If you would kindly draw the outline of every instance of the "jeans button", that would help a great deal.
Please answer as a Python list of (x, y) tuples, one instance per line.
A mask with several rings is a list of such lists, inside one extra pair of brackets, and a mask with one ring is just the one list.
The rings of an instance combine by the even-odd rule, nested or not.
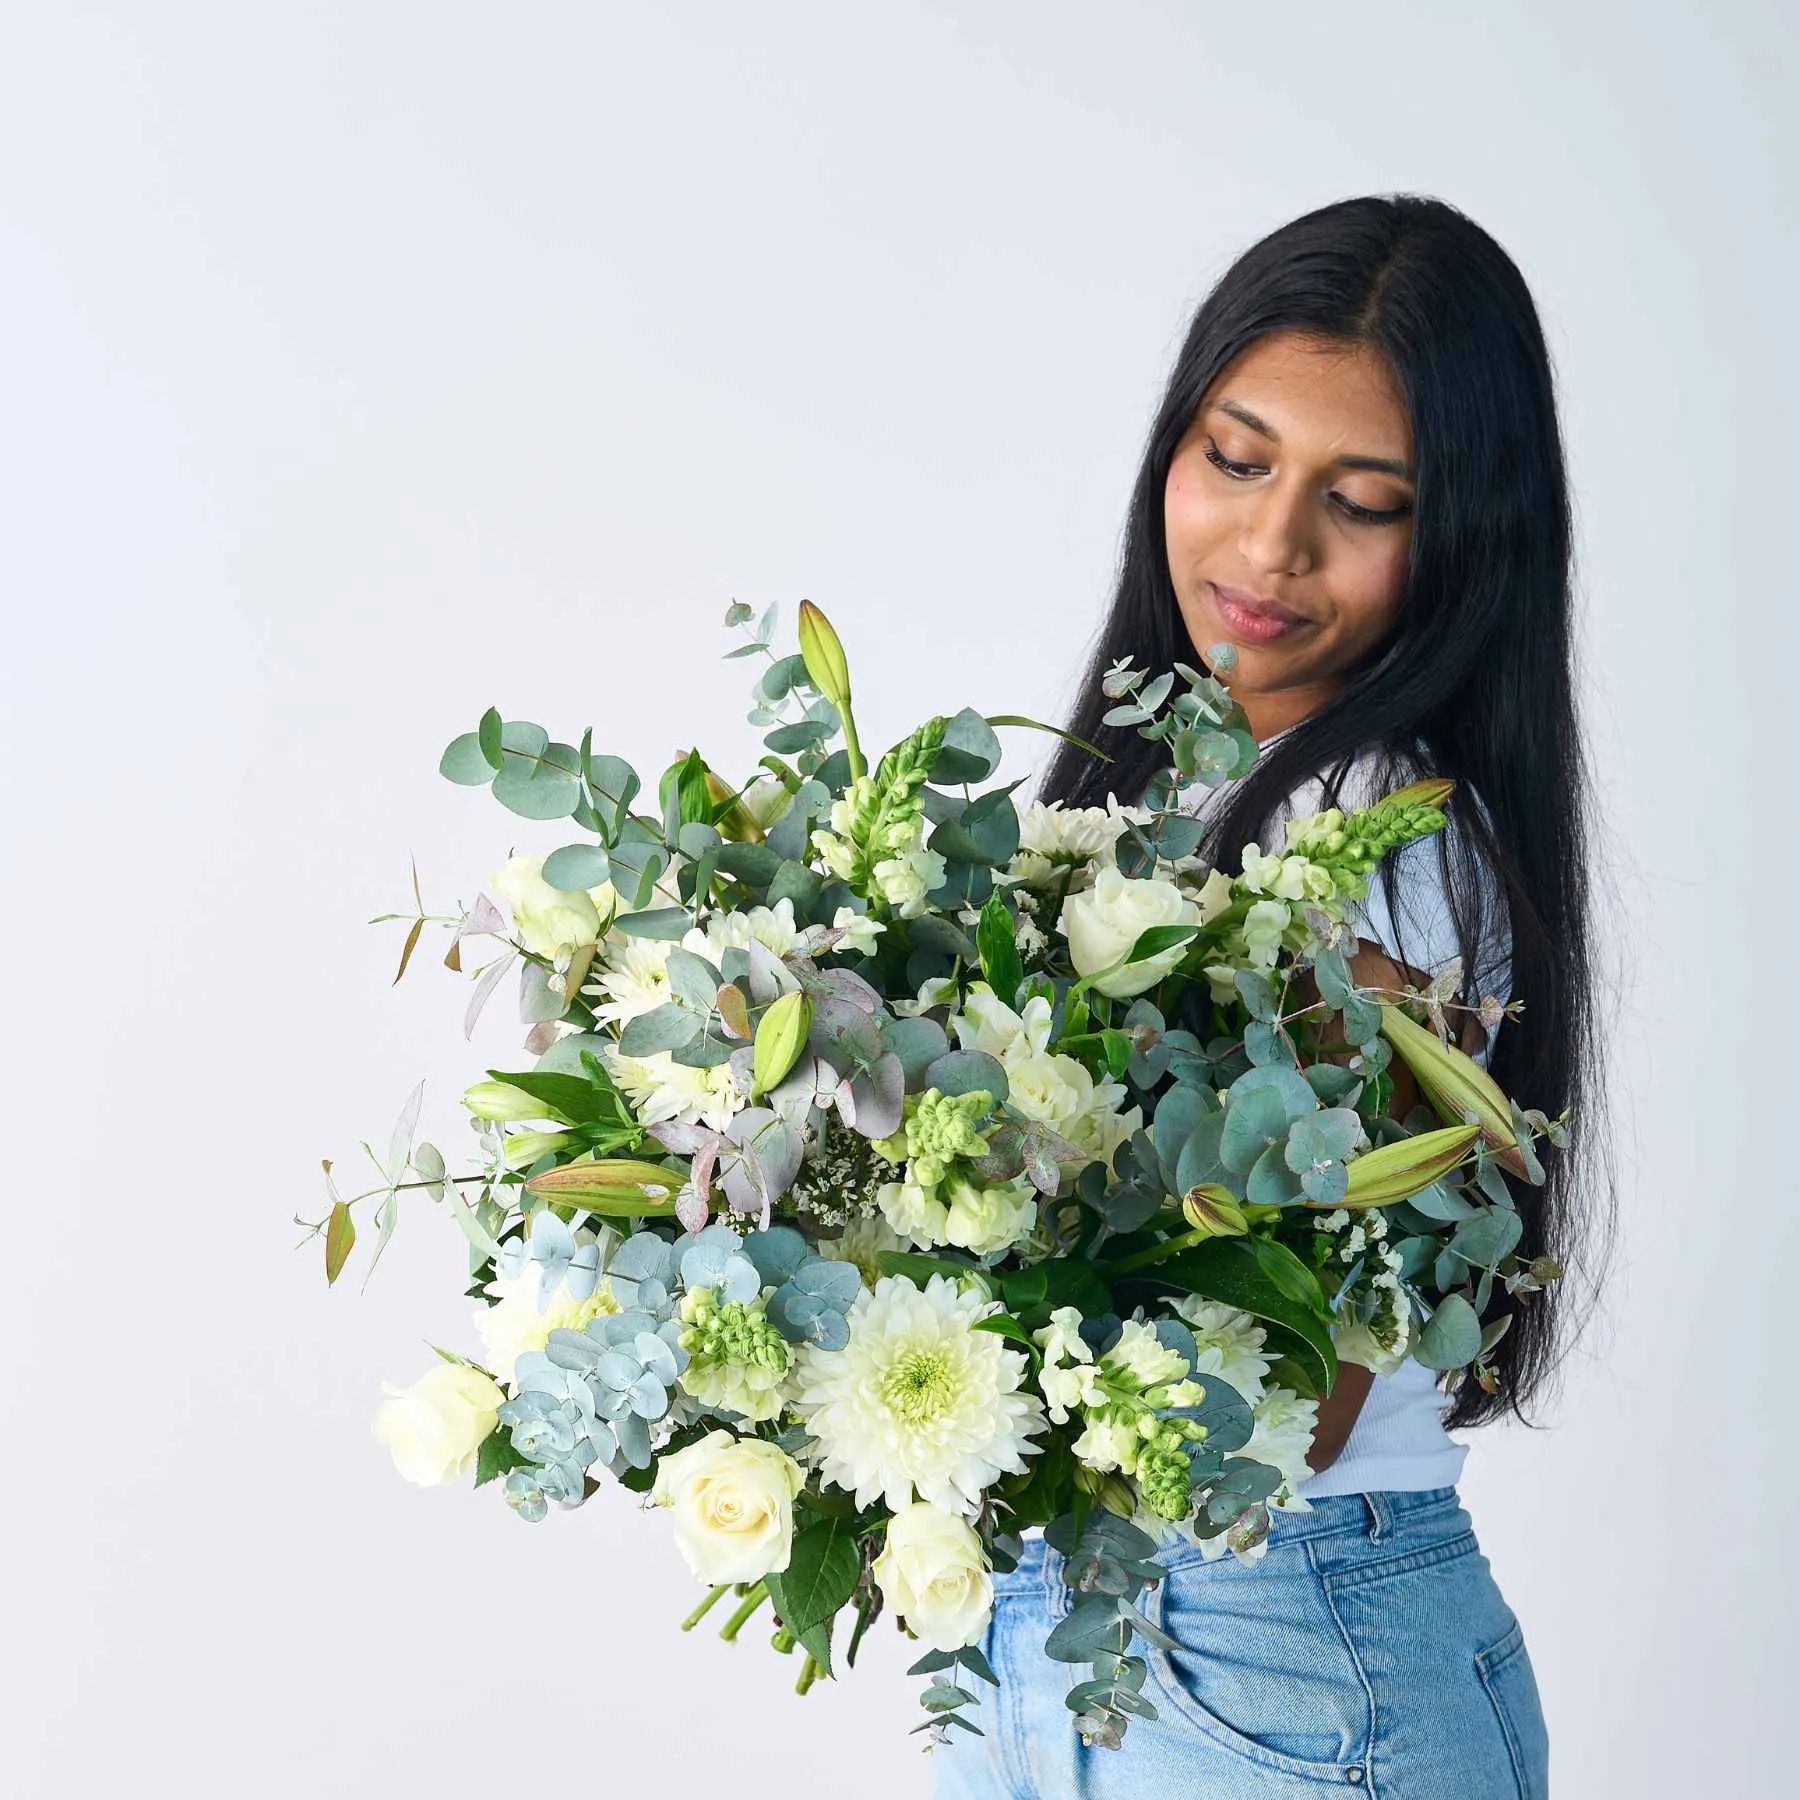
[(1361, 1765), (1350, 1765), (1345, 1772), (1345, 1780), (1352, 1785), (1360, 1785), (1364, 1781), (1365, 1771)]

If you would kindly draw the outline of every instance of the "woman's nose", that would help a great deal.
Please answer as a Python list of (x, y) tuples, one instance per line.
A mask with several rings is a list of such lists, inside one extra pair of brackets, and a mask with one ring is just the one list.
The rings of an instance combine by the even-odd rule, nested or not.
[(1250, 498), (1237, 547), (1248, 566), (1270, 574), (1304, 574), (1311, 568), (1314, 554), (1310, 524), (1303, 497), (1272, 483)]

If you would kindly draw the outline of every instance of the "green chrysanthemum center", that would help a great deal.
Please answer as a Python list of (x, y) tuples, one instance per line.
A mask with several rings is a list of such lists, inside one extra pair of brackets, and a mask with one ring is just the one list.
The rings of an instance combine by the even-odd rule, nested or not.
[(918, 1427), (932, 1422), (954, 1406), (957, 1388), (950, 1357), (940, 1348), (916, 1348), (905, 1353), (890, 1367), (883, 1380), (883, 1396), (891, 1410), (910, 1426)]

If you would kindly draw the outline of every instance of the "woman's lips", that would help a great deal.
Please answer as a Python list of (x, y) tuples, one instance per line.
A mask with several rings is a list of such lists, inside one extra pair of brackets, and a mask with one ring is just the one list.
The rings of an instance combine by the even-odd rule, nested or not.
[(1212, 583), (1217, 608), (1226, 625), (1234, 634), (1256, 643), (1269, 642), (1293, 633), (1310, 622), (1292, 611), (1242, 591)]

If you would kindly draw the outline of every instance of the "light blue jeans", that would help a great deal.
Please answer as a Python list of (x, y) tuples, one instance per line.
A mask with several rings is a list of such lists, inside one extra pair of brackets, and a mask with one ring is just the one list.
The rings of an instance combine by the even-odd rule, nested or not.
[(982, 1646), (1002, 1687), (959, 1676), (981, 1699), (968, 1713), (985, 1735), (957, 1731), (931, 1754), (933, 1800), (1287, 1800), (1333, 1788), (1389, 1800), (1547, 1800), (1548, 1742), (1534, 1675), (1518, 1622), (1497, 1587), (1455, 1488), (1321, 1497), (1309, 1513), (1275, 1513), (1268, 1551), (1260, 1564), (1246, 1568), (1229, 1555), (1208, 1564), (1197, 1548), (1180, 1542), (1157, 1554), (1170, 1574), (1142, 1597), (1143, 1613), (1184, 1647), (1172, 1652), (1135, 1640), (1150, 1669), (1143, 1692), (1160, 1717), (1133, 1720), (1118, 1751), (1083, 1746), (1063, 1696), (1092, 1669), (1051, 1661), (1040, 1646), (1069, 1603), (1060, 1554), (1032, 1536), (1016, 1570), (996, 1575), (994, 1616)]

